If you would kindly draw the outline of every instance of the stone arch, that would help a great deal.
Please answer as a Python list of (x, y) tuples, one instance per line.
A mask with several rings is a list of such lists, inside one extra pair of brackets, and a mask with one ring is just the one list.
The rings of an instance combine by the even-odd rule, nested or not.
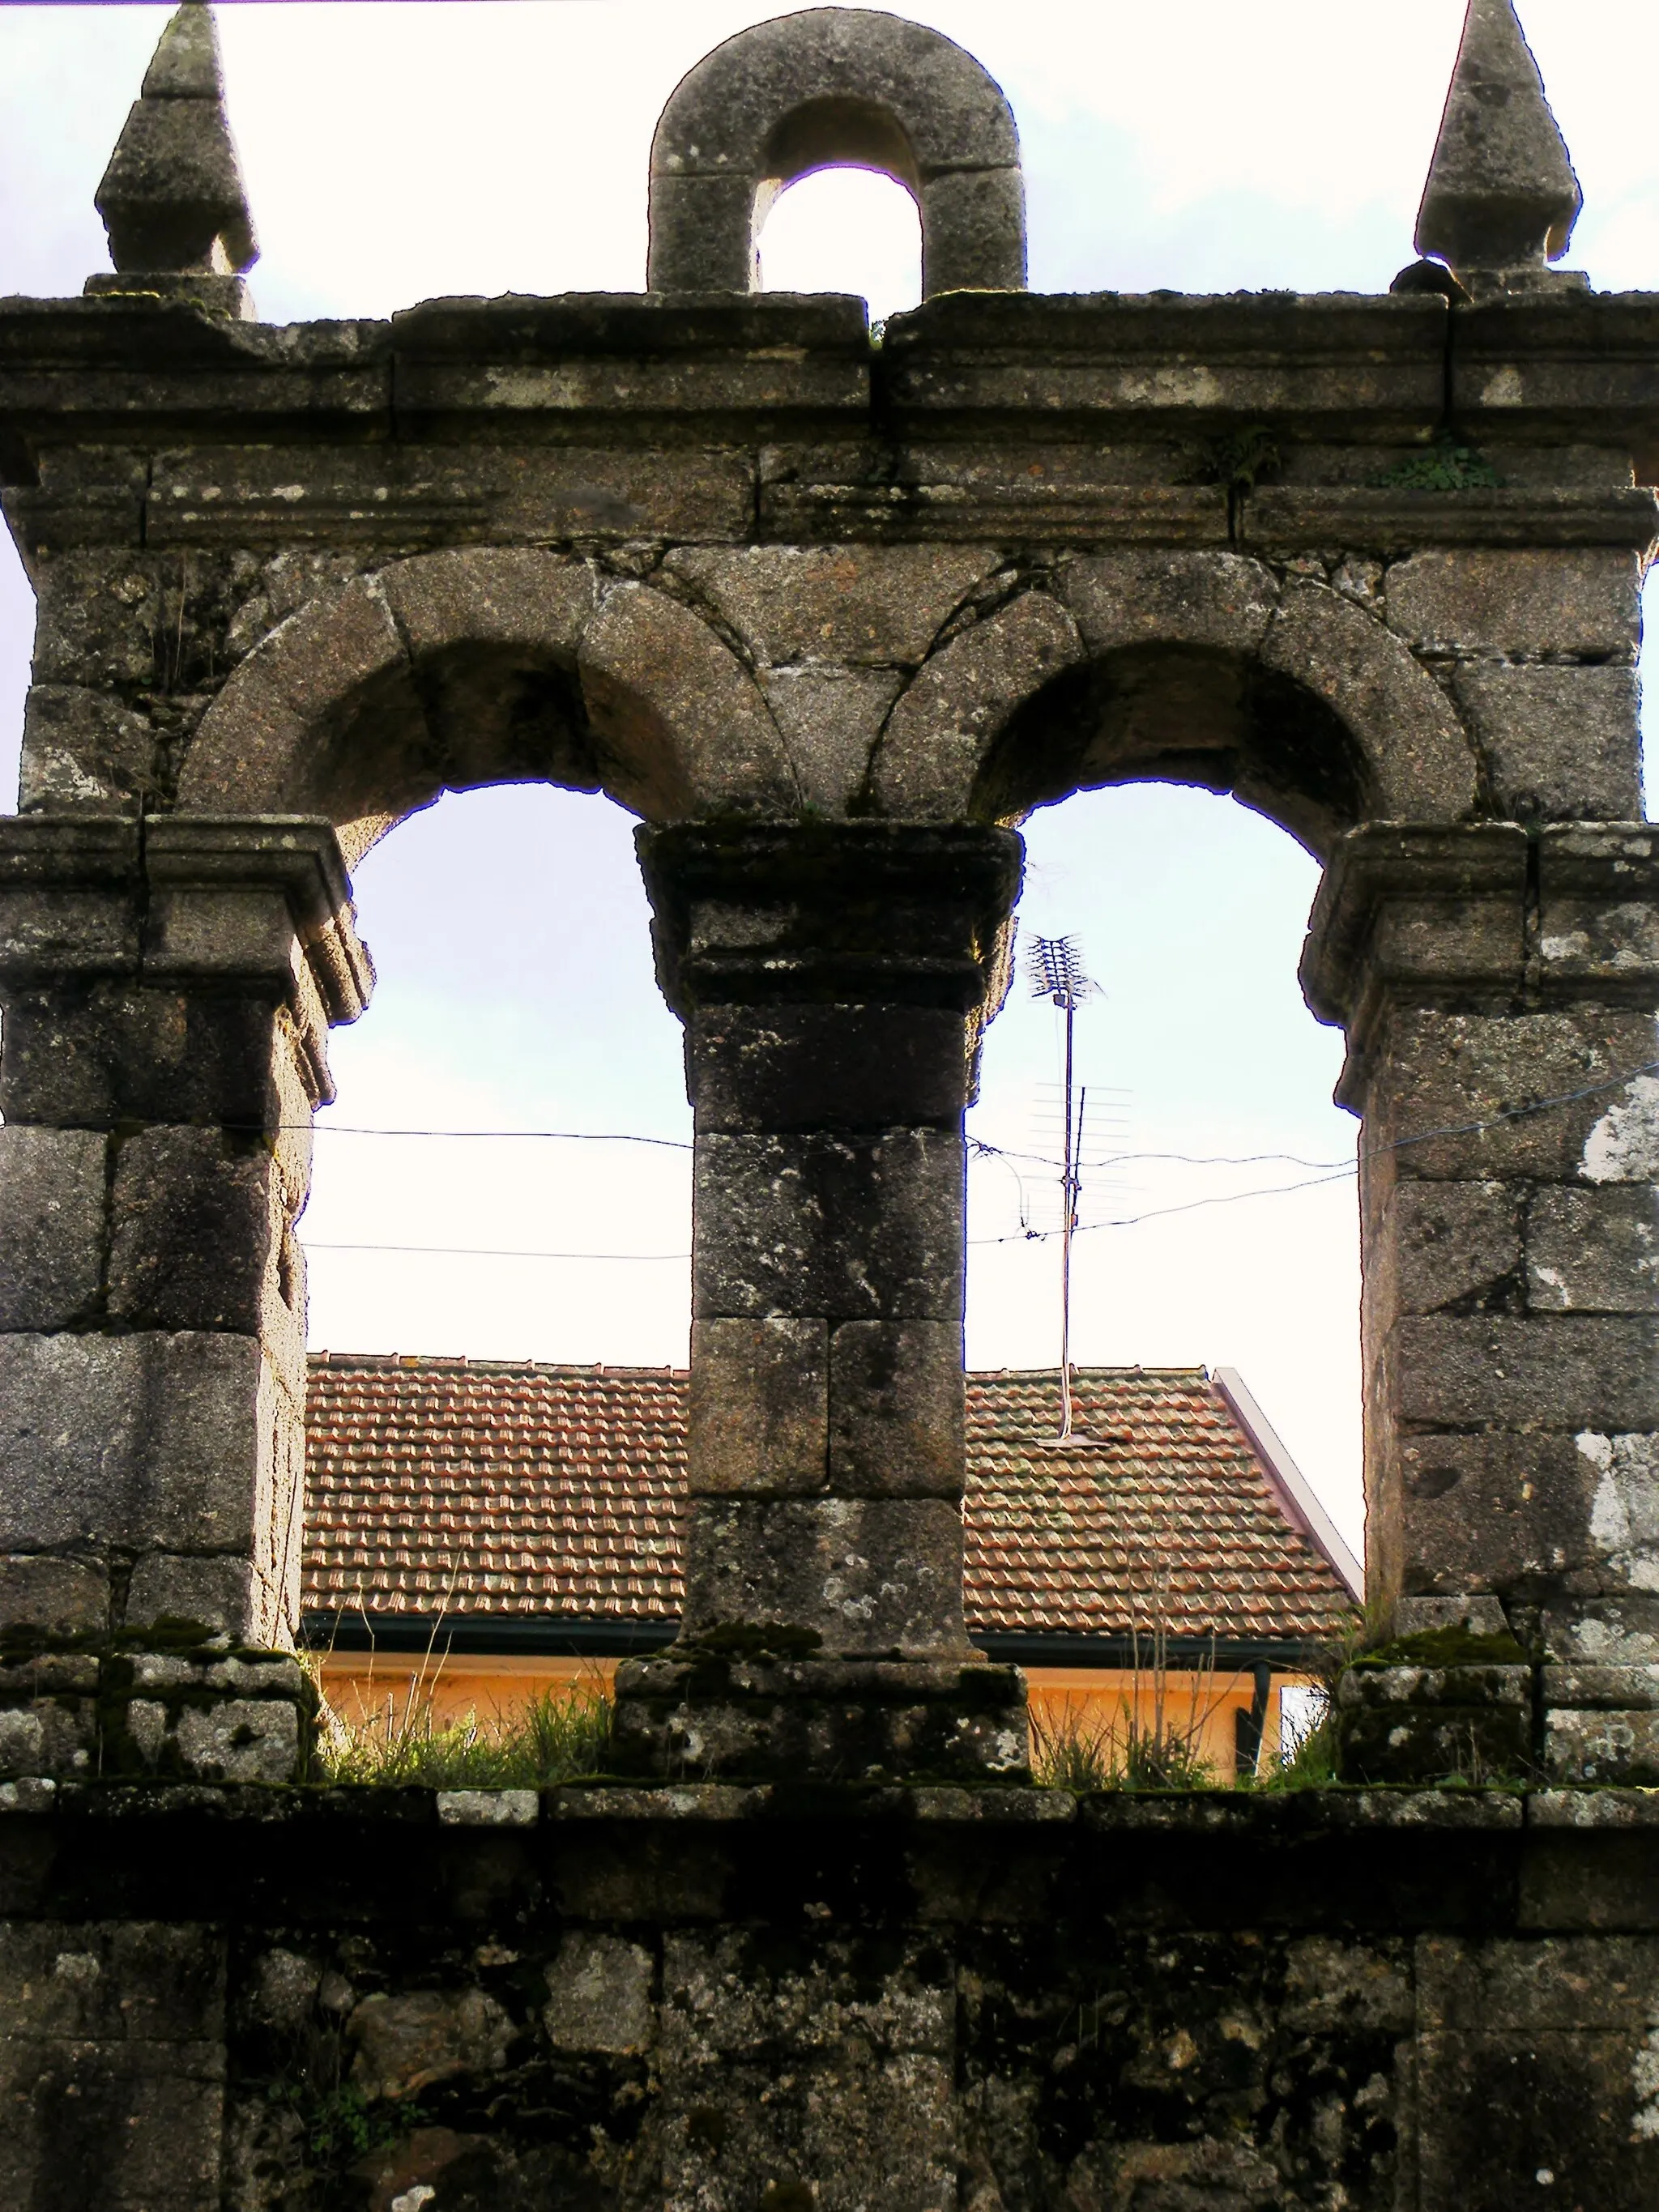
[(918, 201), (922, 229), (923, 295), (958, 289), (1024, 289), (1025, 283), (1024, 203), (1016, 125), (1002, 89), (969, 54), (938, 32), (882, 11), (832, 7), (808, 9), (746, 28), (715, 48), (675, 88), (657, 125), (651, 157), (648, 286), (653, 291), (755, 290), (758, 284), (757, 239), (772, 201), (787, 185), (814, 170), (841, 165), (875, 168), (907, 186)]
[(411, 557), (359, 578), (310, 603), (275, 629), (238, 668), (204, 714), (185, 759), (178, 803), (189, 811), (322, 814), (334, 821), (351, 865), (392, 824), (448, 789), (531, 780), (605, 792), (650, 821), (714, 813), (790, 814), (799, 803), (793, 771), (760, 691), (733, 652), (691, 611), (659, 592), (631, 582), (611, 589), (590, 562), (535, 549), (465, 548)]
[(1012, 819), (1082, 787), (1158, 778), (1227, 791), (1278, 820), (1321, 857), (1357, 821), (1384, 818), (1446, 824), (1469, 817), (1477, 803), (1477, 758), (1443, 691), (1382, 623), (1324, 584), (1297, 579), (1285, 586), (1263, 563), (1234, 553), (1191, 552), (1082, 556), (1062, 564), (1049, 589), (1033, 588), (950, 641), (924, 667), (890, 715), (872, 778), (874, 808), (902, 818)]

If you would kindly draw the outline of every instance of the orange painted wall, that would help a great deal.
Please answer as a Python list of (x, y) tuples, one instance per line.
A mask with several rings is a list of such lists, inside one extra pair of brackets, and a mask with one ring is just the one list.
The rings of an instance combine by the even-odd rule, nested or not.
[[(471, 1715), (487, 1723), (548, 1690), (563, 1690), (587, 1682), (610, 1691), (616, 1669), (613, 1661), (544, 1656), (447, 1658), (423, 1662), (417, 1656), (335, 1653), (321, 1657), (319, 1669), (325, 1696), (341, 1719), (354, 1728), (389, 1717), (394, 1726), (419, 1713), (428, 1700), (433, 1721), (440, 1724)], [(1085, 1736), (1122, 1735), (1131, 1711), (1144, 1732), (1154, 1726), (1158, 1691), (1150, 1674), (1113, 1670), (1035, 1667), (1025, 1669), (1036, 1729), (1075, 1728)], [(1255, 1684), (1249, 1672), (1230, 1674), (1218, 1670), (1213, 1674), (1169, 1674), (1163, 1686), (1165, 1729), (1196, 1735), (1196, 1747), (1219, 1780), (1235, 1778), (1236, 1712), (1250, 1709)], [(1286, 1673), (1274, 1675), (1267, 1714), (1266, 1754), (1271, 1758), (1278, 1750), (1279, 1691), (1304, 1679)]]

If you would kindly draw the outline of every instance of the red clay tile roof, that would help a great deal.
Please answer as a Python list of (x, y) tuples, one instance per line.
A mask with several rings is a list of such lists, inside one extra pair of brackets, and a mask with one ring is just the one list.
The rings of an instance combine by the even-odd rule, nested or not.
[[(679, 1528), (685, 1505), (684, 1372), (319, 1354), (311, 1359), (304, 1601), (307, 1610), (574, 1616), (639, 1622), (674, 1620), (680, 1608)], [(1288, 1639), (1334, 1632), (1352, 1606), (1337, 1573), (1290, 1520), (1230, 1407), (1201, 1370), (1082, 1370), (1073, 1390), (1079, 1436), (1063, 1449), (1052, 1445), (1057, 1395), (1051, 1372), (984, 1372), (968, 1376), (967, 1607), (969, 1632), (1120, 1634), (1161, 1616), (1170, 1634)]]

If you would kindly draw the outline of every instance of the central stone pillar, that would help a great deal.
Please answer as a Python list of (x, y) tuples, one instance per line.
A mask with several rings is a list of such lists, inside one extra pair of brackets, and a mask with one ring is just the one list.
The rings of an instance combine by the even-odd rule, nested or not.
[(683, 825), (638, 833), (664, 990), (685, 1023), (688, 1086), (696, 1115), (689, 1525), (682, 1636), (669, 1653), (618, 1669), (617, 1730), (624, 1759), (659, 1774), (1017, 1775), (1027, 1765), (1024, 1681), (1016, 1669), (985, 1662), (966, 1641), (963, 1606), (964, 1110), (982, 1016), (1019, 878), (1019, 842), (1001, 830), (863, 824)]

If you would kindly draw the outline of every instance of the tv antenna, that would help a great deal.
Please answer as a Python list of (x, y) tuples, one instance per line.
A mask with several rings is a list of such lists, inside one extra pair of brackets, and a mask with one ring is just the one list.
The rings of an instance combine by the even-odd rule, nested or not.
[(1069, 935), (1054, 938), (1033, 937), (1027, 955), (1033, 998), (1048, 997), (1064, 1013), (1063, 1136), (1060, 1199), (1061, 1310), (1060, 1372), (1060, 1424), (1057, 1441), (1063, 1443), (1072, 1437), (1073, 1424), (1070, 1352), (1071, 1243), (1078, 1224), (1080, 1184), (1079, 1164), (1086, 1086), (1079, 1095), (1073, 1116), (1074, 1024), (1078, 1004), (1098, 988), (1085, 974), (1075, 939)]

